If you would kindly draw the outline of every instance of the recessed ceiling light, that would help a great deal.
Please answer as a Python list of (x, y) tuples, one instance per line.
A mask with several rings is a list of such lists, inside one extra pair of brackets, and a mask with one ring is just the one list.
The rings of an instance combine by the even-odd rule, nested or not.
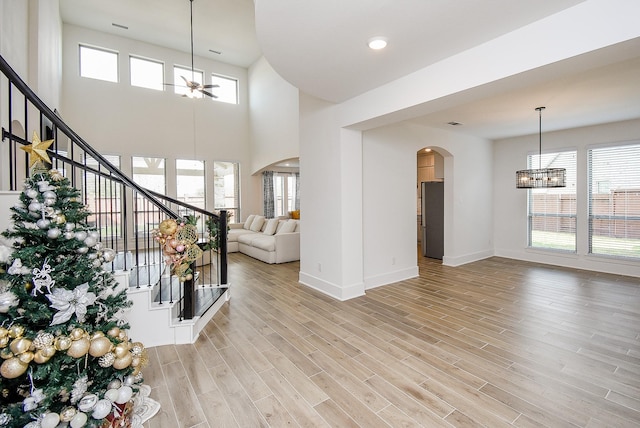
[(370, 49), (377, 50), (384, 49), (387, 45), (387, 39), (384, 37), (374, 37), (370, 39), (369, 38), (368, 45)]
[(452, 121), (447, 123), (450, 125), (453, 126), (458, 126), (462, 125), (462, 123), (454, 121)]

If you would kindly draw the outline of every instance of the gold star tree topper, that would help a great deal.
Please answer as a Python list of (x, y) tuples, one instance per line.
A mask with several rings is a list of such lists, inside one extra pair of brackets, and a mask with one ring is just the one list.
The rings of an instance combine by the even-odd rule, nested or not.
[(20, 148), (30, 154), (30, 162), (29, 166), (30, 168), (38, 162), (41, 161), (51, 164), (52, 163), (47, 153), (47, 149), (52, 145), (54, 141), (53, 139), (42, 142), (39, 137), (35, 131), (33, 131), (32, 145), (22, 146)]

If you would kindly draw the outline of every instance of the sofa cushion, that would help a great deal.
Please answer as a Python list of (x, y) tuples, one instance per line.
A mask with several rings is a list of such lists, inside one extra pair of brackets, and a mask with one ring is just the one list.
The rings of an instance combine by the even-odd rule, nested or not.
[(264, 235), (253, 232), (249, 232), (244, 234), (238, 235), (237, 240), (240, 243), (251, 246), (254, 239), (264, 236)]
[(264, 224), (265, 219), (264, 216), (258, 215), (257, 214), (254, 218), (252, 224), (251, 222), (250, 230), (255, 232), (259, 232), (262, 228)]
[(247, 234), (250, 235), (256, 234), (255, 233), (249, 230), (241, 229), (231, 229), (230, 231), (229, 229), (227, 241), (230, 242), (237, 242), (239, 236)]
[(277, 233), (279, 234), (284, 233), (290, 233), (295, 231), (298, 222), (295, 220), (289, 219), (291, 220), (287, 220)]
[(275, 251), (275, 238), (272, 236), (266, 236), (262, 235), (264, 236), (257, 237), (251, 241), (251, 247), (258, 248), (265, 251)]
[(249, 215), (245, 221), (243, 228), (249, 230), (253, 221), (255, 217), (255, 215), (251, 214), (253, 215)]
[(273, 218), (268, 220), (264, 228), (263, 234), (268, 235), (273, 235), (276, 231), (276, 229), (278, 225), (279, 220), (277, 218)]

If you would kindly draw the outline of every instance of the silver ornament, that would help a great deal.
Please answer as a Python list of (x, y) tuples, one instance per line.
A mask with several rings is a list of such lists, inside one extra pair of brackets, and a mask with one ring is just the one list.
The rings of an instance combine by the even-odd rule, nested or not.
[(98, 401), (92, 412), (92, 418), (99, 420), (105, 418), (110, 412), (112, 407), (112, 403), (107, 399), (103, 399)]
[(51, 206), (55, 205), (56, 199), (50, 198), (46, 198), (43, 200), (43, 204), (50, 207)]
[(115, 252), (113, 249), (108, 248), (103, 251), (103, 255), (102, 256), (105, 261), (106, 262), (110, 262), (114, 260), (115, 258), (116, 253)]
[(42, 193), (44, 198), (55, 199), (57, 198), (57, 195), (52, 191), (48, 190)]
[(131, 386), (134, 384), (135, 384), (135, 376), (131, 375), (129, 375), (125, 377), (123, 381), (124, 385)]
[(70, 231), (74, 230), (76, 226), (75, 223), (67, 223), (65, 226), (65, 230)]
[(88, 247), (93, 247), (96, 245), (97, 241), (96, 239), (90, 236), (87, 236), (84, 240), (84, 244)]
[(47, 231), (47, 234), (48, 238), (53, 239), (54, 239), (58, 238), (61, 234), (61, 233), (60, 229), (56, 228), (52, 228)]
[(87, 235), (88, 234), (84, 231), (79, 231), (75, 233), (75, 238), (79, 241), (83, 241), (86, 239)]
[(64, 238), (68, 240), (73, 239), (74, 237), (74, 233), (72, 232), (65, 232), (64, 234)]
[(39, 202), (35, 201), (33, 201), (29, 204), (28, 209), (29, 211), (34, 212), (38, 212), (41, 210), (42, 206)]
[(88, 251), (89, 250), (88, 247), (84, 246), (79, 248), (75, 251), (80, 254), (86, 254)]
[(36, 223), (37, 226), (41, 229), (46, 229), (48, 228), (50, 224), (50, 220), (46, 219), (39, 219)]
[(94, 394), (88, 394), (83, 397), (79, 401), (77, 406), (80, 411), (87, 413), (93, 410), (96, 405), (98, 401), (98, 397)]
[(122, 382), (118, 379), (116, 379), (112, 381), (107, 385), (107, 389), (118, 389), (122, 386)]
[(38, 192), (34, 189), (30, 188), (25, 191), (25, 195), (30, 198), (33, 199), (37, 197), (38, 196)]

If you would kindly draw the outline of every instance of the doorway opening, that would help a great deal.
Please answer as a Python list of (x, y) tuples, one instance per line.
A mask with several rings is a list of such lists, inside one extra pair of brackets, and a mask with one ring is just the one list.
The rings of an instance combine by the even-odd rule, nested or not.
[(442, 260), (444, 253), (444, 157), (431, 147), (426, 147), (417, 152), (417, 239), (420, 256)]

